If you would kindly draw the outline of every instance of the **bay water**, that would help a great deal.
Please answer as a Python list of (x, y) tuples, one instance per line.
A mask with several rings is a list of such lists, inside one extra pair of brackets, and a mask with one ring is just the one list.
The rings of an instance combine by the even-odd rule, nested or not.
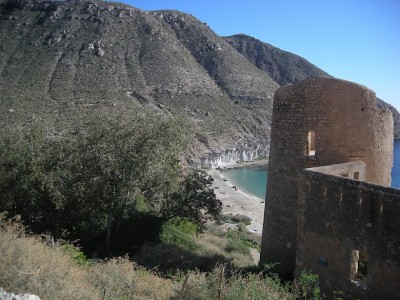
[(231, 169), (227, 169), (223, 171), (225, 177), (240, 189), (245, 192), (252, 195), (264, 200), (266, 196), (267, 166), (249, 166), (245, 167)]
[(395, 140), (394, 145), (394, 156), (392, 172), (392, 187), (395, 187), (400, 188), (400, 140)]
[[(266, 194), (267, 166), (250, 166), (244, 167), (224, 170), (224, 176), (240, 189), (247, 193), (257, 197), (263, 200), (265, 199)], [(395, 140), (394, 145), (394, 158), (392, 172), (392, 187), (400, 188), (400, 140)]]

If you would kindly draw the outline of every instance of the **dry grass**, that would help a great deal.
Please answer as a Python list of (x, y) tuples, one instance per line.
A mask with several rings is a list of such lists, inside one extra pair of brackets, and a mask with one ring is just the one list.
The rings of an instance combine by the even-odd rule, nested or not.
[[(228, 238), (210, 232), (206, 232), (198, 235), (186, 235), (177, 242), (184, 241), (183, 247), (180, 243), (170, 245), (166, 244), (150, 245), (144, 245), (139, 253), (134, 256), (134, 260), (149, 268), (157, 268), (162, 272), (170, 272), (174, 273), (174, 270), (188, 270), (198, 269), (202, 271), (212, 271), (218, 263), (228, 263), (238, 268), (255, 267), (255, 263), (247, 245), (240, 241)], [(192, 250), (185, 247), (189, 244), (195, 245)]]
[[(177, 299), (184, 276), (180, 273), (171, 279), (162, 278), (147, 270), (138, 266), (127, 258), (118, 258), (81, 264), (59, 245), (51, 246), (46, 245), (39, 237), (27, 235), (22, 227), (17, 223), (8, 222), (0, 217), (0, 286), (9, 292), (20, 293), (30, 293), (38, 295), (42, 299), (103, 299), (118, 300), (141, 299)], [(259, 274), (235, 274), (235, 270), (231, 269), (226, 274), (223, 284), (222, 295), (223, 300), (262, 299), (295, 299), (295, 297), (282, 287), (280, 283), (270, 278), (265, 278)], [(219, 270), (218, 266), (210, 272), (189, 271), (189, 278), (183, 299), (198, 300), (217, 299), (219, 283)], [(201, 239), (198, 256), (204, 255), (208, 251), (222, 255), (230, 255), (226, 249), (229, 245), (220, 237), (205, 234)], [(251, 264), (251, 261), (244, 260), (243, 265)], [(232, 257), (233, 260), (239, 261), (244, 259)]]
[(80, 265), (57, 245), (51, 247), (42, 242), (39, 237), (26, 235), (23, 228), (17, 223), (5, 222), (0, 216), (0, 286), (8, 291), (16, 293), (30, 293), (38, 295), (42, 299), (133, 299), (169, 299), (177, 292), (173, 282), (159, 277), (137, 266), (127, 259), (121, 258), (90, 264)]
[[(236, 274), (230, 274), (230, 277), (224, 279), (222, 286), (222, 299), (227, 300), (239, 300), (250, 299), (254, 300), (258, 299), (283, 300), (293, 300), (297, 298), (294, 295), (290, 293), (282, 286), (280, 282), (270, 278), (265, 278), (260, 274), (248, 274), (244, 275)], [(219, 267), (216, 267), (213, 272), (208, 273), (200, 272), (190, 272), (187, 287), (185, 291), (183, 299), (192, 300), (200, 300), (217, 299), (218, 291), (220, 280), (220, 271)]]
[(23, 229), (19, 224), (6, 224), (3, 222), (0, 228), (0, 266), (0, 284), (5, 290), (17, 293), (32, 293), (38, 295), (44, 299), (55, 299), (55, 294), (60, 299), (98, 299), (98, 291), (87, 281), (87, 271), (82, 267), (77, 266), (73, 259), (64, 254), (58, 247), (48, 247), (35, 236), (26, 236)]
[(107, 261), (96, 263), (90, 268), (92, 284), (101, 290), (104, 299), (170, 299), (175, 295), (177, 288), (176, 284), (170, 280), (161, 278), (142, 268), (137, 266), (128, 259), (126, 258), (115, 258)]
[(224, 257), (228, 259), (231, 263), (237, 267), (241, 268), (250, 266), (254, 266), (255, 264), (250, 253), (249, 248), (244, 245), (238, 241), (233, 241), (235, 240), (225, 238), (211, 233), (205, 233), (196, 240), (198, 247), (195, 251), (199, 256), (219, 255)]

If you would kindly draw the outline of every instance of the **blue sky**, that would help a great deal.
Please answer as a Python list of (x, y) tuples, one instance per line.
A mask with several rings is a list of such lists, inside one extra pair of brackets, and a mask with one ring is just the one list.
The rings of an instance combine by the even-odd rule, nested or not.
[(219, 35), (226, 36), (241, 33), (247, 34), (279, 48), (300, 55), (312, 63), (335, 77), (352, 81), (365, 85), (376, 92), (377, 96), (396, 107), (400, 112), (400, 0), (250, 0), (244, 1), (230, 0), (125, 0), (123, 2), (144, 10), (171, 9), (189, 13), (206, 23)]

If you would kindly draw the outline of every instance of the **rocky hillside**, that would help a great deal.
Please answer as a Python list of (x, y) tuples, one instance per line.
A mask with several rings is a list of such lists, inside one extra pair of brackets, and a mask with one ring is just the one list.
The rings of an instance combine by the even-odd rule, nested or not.
[(21, 124), (40, 117), (67, 124), (72, 114), (84, 114), (94, 110), (117, 110), (129, 113), (134, 110), (146, 110), (165, 115), (181, 115), (189, 119), (197, 133), (188, 159), (212, 156), (219, 160), (218, 153), (230, 155), (234, 159), (239, 159), (244, 155), (266, 154), (268, 150), (269, 128), (273, 95), (279, 85), (267, 75), (252, 64), (206, 25), (190, 15), (174, 11), (147, 12), (122, 4), (94, 1), (70, 1), (0, 0), (0, 110), (2, 124)]
[(394, 136), (396, 139), (400, 139), (400, 114), (398, 110), (391, 105), (378, 98), (377, 99), (377, 103), (378, 107), (383, 108), (387, 108), (391, 110), (393, 116), (394, 124)]
[[(90, 0), (52, 1), (30, 0), (0, 0), (0, 126), (21, 125), (42, 117), (60, 127), (67, 126), (75, 115), (84, 115), (94, 111), (105, 112), (115, 110), (128, 114), (138, 110), (150, 111), (155, 114), (182, 116), (188, 119), (196, 134), (187, 158), (192, 164), (205, 163), (223, 164), (268, 154), (271, 111), (273, 95), (278, 86), (310, 76), (325, 74), (312, 71), (315, 67), (299, 57), (272, 47), (262, 48), (253, 60), (237, 51), (233, 37), (224, 39), (215, 34), (208, 26), (190, 15), (176, 11), (143, 11), (124, 4)], [(269, 55), (271, 62), (267, 62), (268, 55), (262, 53), (266, 48), (276, 55)]]
[(265, 72), (280, 85), (292, 84), (310, 77), (331, 77), (330, 75), (315, 66), (303, 58), (292, 53), (281, 50), (269, 44), (262, 42), (255, 38), (242, 34), (225, 37), (223, 38), (243, 55), (253, 64), (258, 68)]

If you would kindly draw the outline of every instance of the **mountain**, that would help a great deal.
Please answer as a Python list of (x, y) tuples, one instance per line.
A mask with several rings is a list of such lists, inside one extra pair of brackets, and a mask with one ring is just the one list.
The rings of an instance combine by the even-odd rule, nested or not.
[[(293, 84), (310, 77), (333, 77), (301, 57), (292, 53), (284, 51), (250, 36), (242, 34), (239, 34), (223, 38), (229, 43), (259, 69), (265, 72), (280, 85)], [(391, 105), (385, 102), (381, 99), (377, 98), (377, 107), (390, 109), (392, 113), (394, 121), (394, 135), (396, 138), (400, 138), (400, 113)]]
[(381, 108), (387, 108), (391, 110), (394, 122), (394, 135), (395, 139), (400, 139), (400, 114), (399, 112), (396, 108), (389, 104), (385, 102), (381, 99), (377, 98), (377, 106)]
[[(295, 55), (276, 49), (270, 63), (263, 59), (266, 55), (254, 56), (254, 62), (231, 45), (232, 39), (219, 37), (208, 26), (191, 15), (175, 11), (143, 11), (124, 4), (90, 0), (52, 1), (30, 0), (0, 0), (0, 126), (21, 126), (39, 118), (44, 119), (60, 128), (67, 126), (77, 115), (83, 116), (95, 111), (106, 113), (111, 110), (129, 114), (137, 110), (148, 111), (155, 115), (180, 116), (186, 117), (196, 134), (187, 156), (188, 162), (195, 165), (202, 163), (213, 164), (233, 163), (237, 160), (255, 158), (268, 154), (271, 113), (274, 92), (281, 85), (315, 74), (312, 70), (317, 68)], [(274, 67), (264, 69), (262, 65)]]
[(280, 85), (293, 84), (304, 79), (311, 77), (332, 77), (303, 58), (292, 53), (284, 51), (250, 36), (243, 34), (239, 34), (223, 38), (229, 43), (239, 52), (243, 55), (253, 64), (258, 68), (266, 73)]
[(0, 102), (1, 124), (23, 124), (39, 117), (67, 125), (74, 114), (84, 114), (97, 110), (117, 110), (128, 114), (135, 110), (147, 110), (157, 114), (186, 116), (198, 133), (188, 156), (189, 160), (201, 157), (218, 158), (218, 154), (224, 155), (227, 149), (240, 153), (247, 148), (266, 152), (269, 142), (269, 128), (273, 95), (279, 85), (267, 75), (252, 64), (206, 25), (190, 15), (174, 11), (147, 12), (123, 4), (98, 1), (62, 1), (0, 0)]

